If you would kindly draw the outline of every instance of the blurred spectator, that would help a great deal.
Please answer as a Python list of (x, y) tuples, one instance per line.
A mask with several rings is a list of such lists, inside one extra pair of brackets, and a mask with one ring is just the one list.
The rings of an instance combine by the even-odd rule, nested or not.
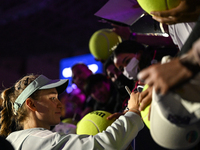
[(94, 110), (103, 110), (113, 113), (122, 111), (122, 103), (120, 99), (119, 93), (115, 90), (113, 83), (103, 74), (95, 74), (88, 77), (85, 87), (85, 89), (89, 95), (91, 95), (96, 101), (97, 102), (94, 107)]
[(108, 76), (114, 84), (114, 85), (122, 100), (124, 105), (122, 106), (125, 107), (126, 105), (127, 100), (131, 97), (130, 96), (127, 92), (125, 88), (126, 85), (127, 87), (128, 85), (129, 89), (133, 89), (135, 85), (134, 86), (134, 81), (132, 80), (130, 80), (122, 74), (122, 72), (117, 69), (114, 64), (113, 60), (113, 56), (110, 56), (106, 61), (104, 64), (104, 69), (106, 76)]
[(78, 63), (72, 66), (72, 75), (73, 83), (75, 83), (79, 89), (83, 92), (84, 92), (84, 87), (85, 81), (89, 76), (93, 74), (91, 70), (83, 63)]
[(149, 51), (145, 51), (146, 49), (147, 48), (143, 45), (137, 42), (129, 40), (126, 40), (119, 44), (115, 50), (113, 51), (114, 56), (113, 60), (116, 67), (128, 78), (132, 80), (137, 80), (137, 75), (138, 71), (151, 65), (151, 61), (154, 60), (153, 56), (151, 56)]
[(68, 118), (72, 118), (72, 121), (77, 122), (75, 121), (79, 121), (82, 117), (82, 112), (84, 108), (84, 104), (86, 99), (85, 95), (80, 91), (80, 89), (76, 88), (78, 89), (74, 89), (71, 93), (66, 93), (66, 92), (61, 95), (60, 97), (60, 101), (61, 101), (63, 105), (62, 112), (62, 120)]
[[(72, 66), (72, 75), (73, 83), (75, 83), (80, 90), (85, 94), (86, 94), (85, 89), (84, 91), (84, 86), (87, 78), (91, 75), (93, 74), (91, 70), (83, 63), (78, 63)], [(95, 101), (92, 97), (88, 96), (86, 96), (86, 100), (85, 101), (83, 110), (81, 116), (82, 117), (88, 113), (92, 111), (93, 111), (93, 109)]]

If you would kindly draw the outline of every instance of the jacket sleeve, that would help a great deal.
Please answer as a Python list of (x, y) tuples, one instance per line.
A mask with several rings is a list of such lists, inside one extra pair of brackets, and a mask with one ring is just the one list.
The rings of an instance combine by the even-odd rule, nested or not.
[[(72, 134), (65, 137), (64, 137), (59, 145), (62, 143), (63, 145), (63, 149), (70, 150), (78, 149), (81, 150), (109, 150), (122, 150), (126, 148), (130, 143), (137, 135), (140, 130), (144, 127), (143, 121), (142, 121), (140, 116), (132, 112), (127, 112), (126, 114), (122, 116), (118, 119), (110, 126), (104, 131), (101, 133), (96, 134), (98, 135), (92, 136), (82, 135), (78, 135)], [(67, 143), (66, 139), (68, 139)]]

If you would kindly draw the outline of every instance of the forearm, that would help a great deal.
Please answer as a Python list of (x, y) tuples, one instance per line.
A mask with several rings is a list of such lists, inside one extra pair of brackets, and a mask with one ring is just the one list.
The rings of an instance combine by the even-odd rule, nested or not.
[(145, 45), (158, 46), (165, 46), (174, 47), (174, 44), (170, 36), (167, 36), (167, 33), (166, 36), (166, 37), (162, 35), (162, 32), (160, 35), (155, 33), (152, 34), (152, 33), (143, 34), (139, 33), (131, 33), (130, 38), (130, 40), (134, 40), (140, 43), (147, 44)]
[(131, 112), (127, 112), (124, 116), (122, 116), (118, 119), (110, 126), (106, 129), (106, 131), (99, 134), (95, 135), (95, 137), (99, 144), (103, 146), (105, 150), (106, 149), (114, 149), (118, 150), (125, 149), (130, 143), (137, 135), (138, 133), (144, 126), (143, 122), (140, 116), (136, 114)]
[(200, 39), (198, 40), (194, 43), (192, 48), (188, 53), (184, 55), (180, 58), (180, 62), (195, 74), (200, 71)]

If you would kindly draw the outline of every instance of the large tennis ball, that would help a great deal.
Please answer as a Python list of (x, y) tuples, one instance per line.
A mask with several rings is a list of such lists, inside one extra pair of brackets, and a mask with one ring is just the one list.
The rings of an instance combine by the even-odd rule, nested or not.
[(98, 133), (103, 131), (104, 130), (113, 123), (115, 119), (109, 120), (106, 119), (107, 117), (111, 115), (111, 113), (105, 111), (99, 110), (98, 111), (94, 111), (89, 113), (82, 118), (78, 123), (77, 126), (77, 131), (76, 129), (77, 134), (81, 135), (83, 134), (92, 135), (96, 135)]
[(143, 10), (150, 14), (151, 11), (159, 11), (168, 10), (173, 8), (179, 5), (179, 4), (181, 0), (137, 0), (139, 4)]
[(118, 44), (122, 42), (122, 41), (121, 37), (114, 32), (110, 29), (103, 29), (96, 31), (91, 37), (89, 41), (89, 48), (91, 53), (96, 59), (105, 60), (109, 57), (114, 49)]
[[(141, 115), (144, 122), (146, 126), (150, 129), (150, 120), (149, 122), (148, 117), (149, 109), (150, 105), (148, 105), (142, 112), (141, 110)], [(148, 87), (148, 85), (146, 84), (143, 89), (143, 91), (147, 89)]]

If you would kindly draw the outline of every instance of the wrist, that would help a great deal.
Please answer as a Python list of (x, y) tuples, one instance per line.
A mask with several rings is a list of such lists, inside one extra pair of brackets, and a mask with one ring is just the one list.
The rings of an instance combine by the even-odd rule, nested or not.
[(195, 58), (189, 55), (183, 55), (180, 59), (180, 61), (181, 65), (182, 65), (192, 72), (194, 74), (198, 73), (200, 70), (200, 65), (199, 67), (198, 63), (195, 62)]
[(131, 109), (127, 108), (128, 110), (128, 112), (133, 112), (139, 115), (140, 115), (140, 111), (138, 109), (134, 108), (129, 108)]

